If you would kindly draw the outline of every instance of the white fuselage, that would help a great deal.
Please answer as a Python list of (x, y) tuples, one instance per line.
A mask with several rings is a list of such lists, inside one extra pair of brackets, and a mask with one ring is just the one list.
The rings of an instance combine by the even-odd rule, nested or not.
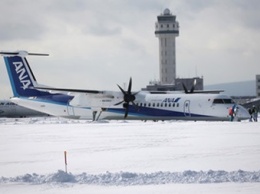
[[(198, 120), (221, 121), (229, 120), (228, 109), (234, 105), (234, 103), (229, 96), (218, 94), (192, 94), (178, 93), (154, 94), (147, 92), (139, 92), (136, 96), (135, 102), (136, 106), (130, 105), (128, 115), (126, 119), (133, 120)], [(84, 119), (95, 120), (106, 119), (117, 120), (124, 119), (125, 108), (121, 105), (114, 105), (122, 100), (122, 94), (119, 92), (108, 92), (108, 91), (102, 94), (78, 94), (67, 104), (57, 103), (39, 98), (13, 98), (14, 102), (22, 106), (46, 113), (52, 115), (62, 117), (78, 119)], [(236, 116), (238, 120), (248, 119), (249, 115), (246, 109), (241, 106), (237, 105), (238, 111)]]

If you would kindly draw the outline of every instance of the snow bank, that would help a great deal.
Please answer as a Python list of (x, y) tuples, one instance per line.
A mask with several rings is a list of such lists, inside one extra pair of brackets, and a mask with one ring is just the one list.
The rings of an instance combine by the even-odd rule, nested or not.
[(58, 183), (74, 183), (94, 185), (121, 185), (125, 186), (132, 185), (149, 185), (153, 184), (160, 185), (158, 184), (180, 183), (184, 184), (191, 183), (224, 183), (228, 182), (239, 183), (243, 183), (247, 182), (252, 183), (260, 182), (260, 171), (253, 172), (240, 170), (236, 171), (229, 172), (221, 170), (215, 171), (211, 170), (207, 171), (193, 171), (189, 170), (182, 172), (165, 172), (143, 173), (122, 172), (116, 173), (107, 172), (103, 174), (96, 174), (96, 175), (84, 173), (76, 175), (59, 170), (57, 173), (47, 175), (31, 174), (27, 174), (11, 178), (1, 177), (0, 182), (1, 184), (8, 183), (28, 183), (35, 184)]

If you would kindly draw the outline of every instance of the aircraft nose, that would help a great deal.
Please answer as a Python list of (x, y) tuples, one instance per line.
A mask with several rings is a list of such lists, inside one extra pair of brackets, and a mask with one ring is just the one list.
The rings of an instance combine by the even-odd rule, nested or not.
[(237, 116), (239, 120), (246, 120), (250, 118), (250, 114), (248, 113), (247, 109), (240, 105), (238, 105), (239, 110), (238, 111)]

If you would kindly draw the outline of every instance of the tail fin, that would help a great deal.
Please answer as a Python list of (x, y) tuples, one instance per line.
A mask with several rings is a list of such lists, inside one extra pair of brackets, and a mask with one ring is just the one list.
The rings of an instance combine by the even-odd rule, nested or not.
[[(33, 88), (34, 87), (38, 85), (36, 80), (30, 67), (25, 55), (30, 55), (30, 54), (24, 51), (19, 51), (21, 52), (0, 52), (0, 54), (4, 55), (4, 59), (11, 84), (14, 96), (18, 97), (19, 96), (29, 97), (30, 96), (38, 96), (47, 95), (48, 92), (43, 92)], [(32, 54), (31, 55), (39, 55), (37, 54)]]

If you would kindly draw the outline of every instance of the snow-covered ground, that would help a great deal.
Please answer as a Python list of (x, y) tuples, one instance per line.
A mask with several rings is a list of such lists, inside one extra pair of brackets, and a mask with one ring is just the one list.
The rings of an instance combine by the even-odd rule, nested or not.
[[(10, 119), (0, 118), (0, 193), (20, 193), (79, 193), (105, 194), (116, 193), (140, 193), (144, 194), (159, 193), (169, 194), (174, 193), (253, 193), (258, 194), (260, 190), (260, 122), (187, 122), (179, 121), (169, 122), (113, 121), (96, 123), (85, 121), (69, 120), (51, 117), (47, 118)], [(65, 174), (64, 151), (67, 151), (67, 167), (68, 173)]]

